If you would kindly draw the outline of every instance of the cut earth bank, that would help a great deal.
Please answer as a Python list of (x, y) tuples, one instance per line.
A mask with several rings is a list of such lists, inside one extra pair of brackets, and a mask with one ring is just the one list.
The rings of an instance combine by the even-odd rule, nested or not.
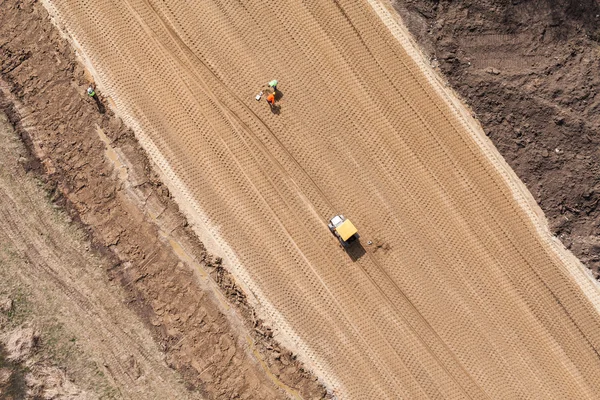
[(86, 235), (57, 204), (52, 203), (43, 184), (34, 173), (25, 172), (30, 161), (26, 149), (5, 115), (0, 112), (0, 245), (0, 399), (7, 400), (80, 400), (125, 398), (142, 399), (161, 398), (202, 399), (201, 393), (189, 391), (176, 372), (166, 365), (163, 354), (142, 322), (127, 305), (126, 294), (116, 282), (110, 282), (106, 273), (111, 261), (93, 251)]
[(421, 47), (429, 57), (433, 66), (439, 68), (450, 84), (473, 110), (489, 137), (518, 176), (527, 186), (548, 218), (552, 231), (598, 278), (600, 273), (600, 94), (600, 3), (596, 0), (512, 0), (461, 0), (457, 1), (393, 0), (394, 6)]

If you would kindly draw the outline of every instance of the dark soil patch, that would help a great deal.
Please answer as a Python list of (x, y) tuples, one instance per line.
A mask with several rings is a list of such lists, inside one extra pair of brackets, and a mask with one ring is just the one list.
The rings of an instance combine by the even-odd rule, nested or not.
[(454, 89), (466, 100), (481, 122), (486, 133), (516, 173), (525, 183), (548, 218), (553, 231), (573, 253), (589, 267), (598, 279), (600, 272), (600, 94), (600, 1), (589, 0), (394, 0), (394, 6), (431, 60), (432, 64), (440, 69)]
[[(26, 370), (21, 364), (12, 362), (7, 359), (7, 354), (6, 350), (2, 344), (0, 344), (0, 398), (7, 400), (14, 400), (26, 398), (27, 387), (25, 378)], [(5, 379), (5, 375), (9, 375), (8, 379)]]

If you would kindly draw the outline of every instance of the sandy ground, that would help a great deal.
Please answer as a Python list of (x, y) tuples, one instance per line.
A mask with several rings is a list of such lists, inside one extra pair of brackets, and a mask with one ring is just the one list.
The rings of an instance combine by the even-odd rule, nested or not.
[[(199, 236), (214, 239), (213, 245), (251, 297), (259, 313), (272, 321), (276, 337), (293, 347), (304, 361), (342, 398), (597, 398), (600, 394), (598, 290), (579, 264), (551, 237), (530, 196), (467, 114), (444, 91), (388, 13), (375, 2), (356, 1), (271, 3), (262, 1), (203, 3), (202, 7), (183, 1), (136, 0), (83, 2), (58, 0), (50, 8), (92, 66), (101, 90), (111, 96), (119, 113), (134, 131)], [(362, 233), (361, 243), (344, 253), (326, 227), (327, 218), (340, 212), (351, 218)], [(272, 78), (280, 79), (279, 108), (274, 112), (253, 97)]]
[[(82, 226), (99, 260), (97, 264), (74, 262), (80, 276), (93, 272), (103, 279), (64, 280), (64, 289), (78, 306), (86, 308), (107, 307), (111, 315), (98, 314), (82, 327), (81, 337), (95, 343), (114, 321), (123, 312), (122, 330), (140, 329), (152, 338), (156, 368), (136, 356), (136, 337), (125, 338), (116, 330), (113, 338), (101, 344), (101, 349), (115, 352), (109, 362), (117, 384), (129, 387), (115, 398), (185, 398), (186, 392), (179, 392), (181, 385), (167, 391), (165, 380), (176, 372), (192, 398), (235, 398), (246, 399), (305, 398), (312, 399), (326, 397), (325, 390), (292, 354), (272, 339), (272, 333), (255, 314), (234, 280), (197, 240), (165, 187), (161, 184), (130, 130), (105, 106), (85, 97), (88, 73), (76, 61), (71, 49), (51, 23), (45, 10), (39, 2), (1, 1), (0, 6), (0, 104), (37, 162), (26, 162), (23, 167), (42, 180), (54, 205), (66, 210), (75, 230)], [(42, 237), (52, 239), (54, 248), (35, 257), (35, 265), (60, 264), (55, 257), (71, 257), (71, 238), (48, 230)], [(2, 233), (27, 229), (27, 221), (14, 221), (15, 205), (1, 208), (11, 228)], [(141, 370), (156, 369), (157, 376), (143, 371), (146, 377), (130, 384), (127, 377), (136, 371), (136, 363), (146, 363)], [(10, 239), (22, 250), (32, 246), (29, 233)], [(35, 293), (40, 297), (54, 295), (53, 287), (38, 286)], [(51, 279), (66, 279), (69, 275), (61, 268)], [(126, 320), (126, 309), (135, 311), (138, 319)], [(10, 272), (19, 268), (8, 262), (2, 266)], [(75, 308), (71, 325), (79, 322), (80, 315)], [(95, 295), (88, 299), (77, 294), (89, 291)], [(134, 391), (147, 380), (152, 381), (138, 393)], [(41, 274), (37, 279), (44, 283), (51, 278)], [(19, 178), (14, 178), (11, 185), (18, 186)], [(64, 319), (72, 312), (65, 307)]]
[(600, 103), (597, 92), (600, 81), (600, 3), (596, 0), (571, 1), (567, 0), (487, 1), (457, 1), (397, 0), (395, 6), (429, 57), (431, 64), (444, 73), (450, 83), (472, 108), (482, 123), (488, 136), (520, 178), (524, 181), (547, 216), (553, 233), (598, 276), (600, 265), (600, 162)]

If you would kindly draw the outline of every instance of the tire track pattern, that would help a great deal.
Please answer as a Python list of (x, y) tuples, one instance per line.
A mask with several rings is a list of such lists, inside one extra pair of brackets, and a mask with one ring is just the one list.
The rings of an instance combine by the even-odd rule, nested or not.
[[(74, 1), (57, 0), (53, 9), (97, 69), (101, 84), (117, 101), (117, 105), (196, 226), (213, 234), (234, 273), (257, 300), (280, 334), (341, 398), (597, 398), (600, 393), (600, 324), (595, 287), (584, 293), (565, 264), (533, 225), (530, 206), (517, 200), (497, 162), (418, 64), (409, 43), (399, 41), (368, 3), (359, 1), (247, 2), (206, 1), (200, 6), (181, 0)], [(340, 211), (354, 220), (364, 239), (386, 244), (353, 261), (337, 245), (325, 226), (327, 218)], [(274, 77), (281, 79), (281, 115), (272, 115), (265, 104), (253, 99), (260, 86)]]

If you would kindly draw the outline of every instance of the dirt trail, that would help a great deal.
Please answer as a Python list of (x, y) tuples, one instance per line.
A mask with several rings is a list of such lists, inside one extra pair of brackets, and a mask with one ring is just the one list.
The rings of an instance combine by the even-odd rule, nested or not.
[[(225, 261), (250, 294), (260, 313), (273, 321), (276, 337), (294, 347), (303, 360), (343, 398), (366, 399), (399, 398), (597, 398), (600, 394), (600, 326), (598, 289), (577, 261), (552, 239), (529, 194), (464, 110), (447, 95), (419, 58), (392, 16), (375, 1), (295, 2), (202, 2), (140, 0), (83, 2), (58, 0), (50, 7), (94, 67), (100, 88), (114, 99), (117, 109), (136, 134), (195, 229), (204, 237), (213, 237)], [(352, 219), (362, 233), (363, 243), (344, 254), (326, 228), (326, 219), (340, 211)], [(271, 113), (265, 103), (253, 100), (260, 87), (273, 78), (280, 79), (280, 113)]]
[[(68, 295), (87, 312), (93, 312), (98, 302), (118, 314), (119, 307), (111, 305), (120, 301), (136, 312), (162, 353), (154, 354), (157, 372), (166, 370), (165, 377), (174, 376), (166, 366), (175, 369), (189, 390), (189, 397), (260, 399), (293, 398), (324, 398), (325, 390), (291, 353), (278, 345), (272, 338), (272, 333), (256, 316), (233, 279), (223, 269), (218, 259), (213, 259), (198, 241), (165, 188), (160, 182), (130, 130), (104, 106), (99, 110), (96, 103), (85, 95), (88, 73), (78, 64), (68, 43), (60, 37), (40, 2), (0, 1), (0, 105), (41, 164), (26, 164), (34, 172), (45, 173), (50, 196), (57, 205), (65, 207), (76, 225), (83, 224), (103, 260), (99, 273), (124, 289), (123, 299), (109, 293), (90, 298), (80, 296), (78, 282), (60, 280), (66, 274), (62, 270), (51, 275)], [(127, 386), (130, 362), (122, 346), (137, 349), (134, 338), (126, 339), (116, 330), (102, 348), (114, 350), (110, 367), (117, 383)], [(161, 378), (162, 371), (148, 390), (156, 386), (156, 395), (135, 391), (141, 380), (119, 396), (123, 398), (185, 398), (187, 393), (168, 389)], [(60, 257), (61, 252), (69, 254), (69, 237), (52, 234), (54, 254), (38, 256), (39, 263), (49, 262), (46, 257)], [(26, 222), (13, 221), (14, 207), (3, 207), (5, 221), (15, 233), (28, 228)], [(15, 238), (14, 243), (25, 251), (31, 231)], [(94, 339), (93, 325), (81, 324), (92, 332), (81, 334)], [(124, 329), (132, 329), (141, 323), (125, 322)], [(102, 324), (104, 315), (95, 315), (92, 322)], [(101, 293), (103, 281), (99, 280), (95, 293)], [(39, 280), (45, 282), (51, 279), (44, 274)], [(151, 369), (154, 365), (148, 364), (143, 369)], [(106, 330), (96, 329), (100, 336)]]

